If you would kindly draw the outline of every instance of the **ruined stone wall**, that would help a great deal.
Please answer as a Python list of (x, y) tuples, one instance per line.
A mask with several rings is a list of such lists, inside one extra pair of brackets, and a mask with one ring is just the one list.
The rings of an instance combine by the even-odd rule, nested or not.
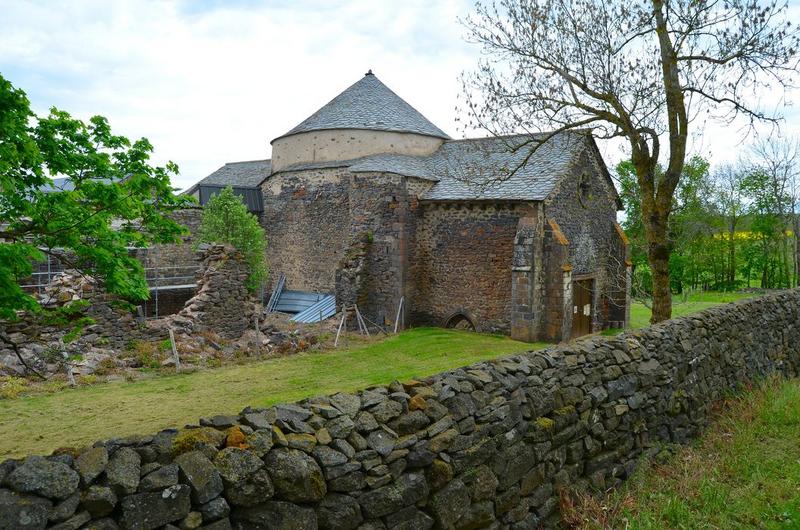
[(201, 419), (200, 426), (98, 442), (91, 448), (59, 451), (52, 456), (10, 460), (0, 464), (0, 528), (79, 528), (93, 520), (93, 528), (153, 529), (172, 524), (183, 528), (312, 530), (534, 528), (556, 524), (559, 488), (592, 487), (602, 491), (629, 476), (642, 456), (655, 456), (667, 442), (685, 443), (707, 426), (714, 402), (729, 391), (774, 372), (796, 377), (800, 364), (800, 289), (726, 305), (616, 337), (595, 337), (556, 348), (487, 361), (420, 380), (374, 387), (355, 394), (341, 393), (268, 408), (246, 408), (239, 414)]
[(414, 192), (409, 190), (406, 178), (395, 174), (379, 173), (360, 173), (354, 176), (351, 195), (352, 218), (350, 231), (356, 237), (368, 236), (369, 243), (365, 261), (364, 288), (365, 296), (359, 308), (371, 320), (381, 325), (391, 325), (394, 321), (401, 297), (405, 295), (409, 280), (409, 254), (416, 238), (419, 207)]
[[(105, 350), (123, 349), (129, 341), (141, 338), (147, 333), (137, 324), (130, 304), (121, 303), (117, 297), (107, 294), (92, 278), (80, 276), (76, 271), (66, 271), (56, 275), (40, 297), (41, 306), (52, 309), (83, 300), (87, 305), (73, 316), (71, 325), (54, 324), (40, 314), (22, 313), (17, 321), (0, 321), (0, 331), (11, 344), (0, 340), (0, 375), (4, 374), (21, 376), (27, 374), (26, 364), (41, 374), (51, 374), (62, 370), (62, 351), (81, 354), (83, 360), (74, 364), (77, 370), (90, 369), (106, 355)], [(83, 327), (81, 332), (72, 343), (67, 335), (80, 317), (90, 317), (94, 323)], [(15, 347), (25, 363), (20, 362)]]
[(457, 310), (471, 314), (479, 331), (510, 333), (511, 307), (511, 276), (516, 232), (523, 205), (515, 205), (468, 203), (455, 205), (431, 203), (424, 206), (418, 228), (413, 278), (415, 289), (411, 307), (413, 324), (443, 325), (445, 320)]
[(197, 275), (197, 292), (178, 313), (167, 318), (169, 323), (187, 333), (205, 330), (211, 330), (223, 337), (231, 339), (240, 337), (245, 330), (252, 327), (256, 306), (254, 296), (248, 291), (246, 284), (249, 273), (248, 265), (241, 254), (229, 245), (212, 245), (201, 248), (198, 256), (202, 264)]
[(611, 304), (618, 301), (620, 297), (615, 295), (620, 285), (625, 286), (624, 266), (620, 269), (626, 258), (623, 247), (620, 251), (620, 236), (616, 227), (616, 205), (612, 184), (606, 180), (588, 148), (583, 151), (573, 170), (559, 182), (558, 187), (545, 203), (545, 216), (557, 223), (569, 244), (569, 263), (573, 280), (594, 279), (593, 314), (593, 330), (597, 331), (606, 327), (622, 327), (616, 319), (620, 312), (624, 313), (624, 308), (612, 310)]
[[(75, 341), (64, 345), (63, 340), (72, 327), (50, 324), (38, 314), (22, 314), (19, 320), (11, 322), (0, 321), (0, 332), (17, 347), (25, 362), (40, 373), (51, 374), (62, 370), (62, 351), (82, 356), (82, 360), (72, 364), (80, 373), (91, 373), (101, 360), (117, 354), (135, 340), (159, 340), (168, 337), (168, 327), (187, 333), (203, 330), (211, 330), (226, 338), (236, 339), (253, 324), (252, 317), (256, 308), (255, 301), (244, 285), (248, 276), (248, 267), (242, 256), (230, 246), (213, 245), (205, 247), (193, 255), (197, 271), (197, 293), (186, 302), (178, 313), (161, 319), (138, 322), (133, 305), (105, 292), (92, 278), (86, 278), (75, 273), (58, 275), (47, 289), (41, 302), (44, 307), (54, 307), (81, 300), (86, 302), (85, 307), (73, 318), (90, 317), (94, 322), (84, 327)], [(10, 344), (0, 340), (0, 375), (26, 375), (25, 367)]]
[(273, 279), (281, 273), (286, 275), (288, 288), (326, 293), (336, 293), (338, 305), (358, 303), (361, 312), (372, 321), (382, 325), (393, 315), (405, 287), (409, 241), (414, 238), (416, 202), (408, 194), (405, 177), (384, 173), (351, 173), (341, 167), (283, 173), (273, 176), (264, 183), (265, 207), (264, 223), (268, 240), (268, 259)]

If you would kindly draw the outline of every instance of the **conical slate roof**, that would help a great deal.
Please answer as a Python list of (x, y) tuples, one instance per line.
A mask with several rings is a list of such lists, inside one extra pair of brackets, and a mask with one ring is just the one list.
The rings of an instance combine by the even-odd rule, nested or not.
[(346, 129), (356, 129), (412, 133), (449, 139), (448, 135), (438, 128), (420, 113), (381, 82), (370, 70), (363, 78), (348, 88), (308, 118), (281, 137), (317, 130)]

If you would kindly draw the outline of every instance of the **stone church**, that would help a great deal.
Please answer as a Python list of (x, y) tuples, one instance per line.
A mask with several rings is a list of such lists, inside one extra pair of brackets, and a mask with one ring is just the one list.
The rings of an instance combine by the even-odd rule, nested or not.
[(622, 204), (591, 134), (578, 131), (549, 135), (524, 135), (454, 140), (387, 87), (371, 71), (308, 118), (272, 142), (272, 159), (229, 163), (187, 190), (202, 202), (225, 186), (231, 185), (263, 223), (268, 239), (268, 259), (273, 283), (282, 273), (290, 290), (335, 294), (337, 306), (357, 304), (366, 319), (382, 325), (394, 325), (402, 299), (402, 322), (406, 327), (424, 325), (469, 327), (479, 331), (506, 334), (523, 341), (558, 341), (611, 327), (625, 327), (629, 317), (629, 269), (627, 241), (615, 218)]

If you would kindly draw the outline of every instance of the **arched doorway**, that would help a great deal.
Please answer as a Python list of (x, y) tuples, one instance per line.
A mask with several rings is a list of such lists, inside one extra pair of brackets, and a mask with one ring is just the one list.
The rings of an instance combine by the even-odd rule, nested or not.
[(445, 319), (444, 328), (472, 331), (473, 332), (477, 330), (474, 318), (467, 312), (463, 310), (458, 310)]

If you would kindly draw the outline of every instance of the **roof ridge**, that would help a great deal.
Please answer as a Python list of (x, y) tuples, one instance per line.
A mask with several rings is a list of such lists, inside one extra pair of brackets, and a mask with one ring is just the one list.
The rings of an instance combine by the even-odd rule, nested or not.
[(264, 162), (271, 162), (271, 158), (266, 158), (268, 159), (257, 159), (240, 161), (232, 162), (227, 162), (223, 165), (243, 164), (243, 163)]
[(552, 134), (554, 138), (563, 134), (585, 134), (588, 132), (583, 129), (571, 129), (573, 130), (568, 130), (557, 132), (554, 135), (553, 131), (522, 133), (515, 133), (500, 135), (493, 135), (480, 137), (449, 139), (445, 140), (445, 143), (496, 140), (518, 137), (530, 137), (543, 136)]

